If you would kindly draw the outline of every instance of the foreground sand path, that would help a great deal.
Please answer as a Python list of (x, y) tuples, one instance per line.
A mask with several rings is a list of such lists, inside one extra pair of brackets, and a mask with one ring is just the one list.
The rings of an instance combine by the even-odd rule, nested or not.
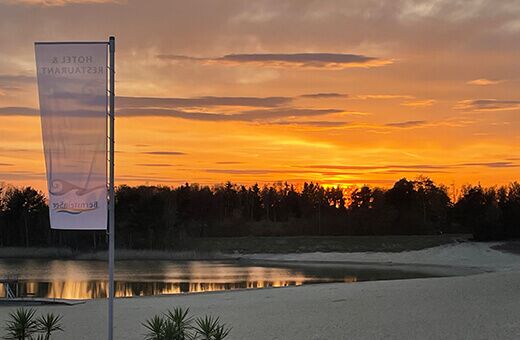
[[(309, 286), (248, 291), (221, 292), (198, 295), (120, 299), (116, 301), (116, 339), (142, 339), (144, 330), (140, 323), (144, 319), (174, 306), (189, 306), (194, 313), (209, 313), (217, 315), (233, 326), (232, 339), (278, 339), (282, 340), (327, 339), (518, 339), (520, 335), (520, 271), (483, 274), (461, 277), (370, 282), (351, 284), (326, 284)], [(106, 301), (94, 300), (78, 306), (45, 306), (38, 309), (63, 313), (67, 331), (56, 339), (106, 339)], [(4, 319), (13, 307), (0, 307), (0, 319)]]

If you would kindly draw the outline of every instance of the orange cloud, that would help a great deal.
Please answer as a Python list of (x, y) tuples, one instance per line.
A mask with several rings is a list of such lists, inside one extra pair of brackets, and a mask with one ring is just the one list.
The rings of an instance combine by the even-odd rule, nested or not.
[(433, 105), (436, 101), (432, 99), (425, 99), (423, 100), (412, 100), (401, 103), (402, 106), (415, 107), (425, 107)]
[(478, 79), (477, 79), (469, 81), (465, 84), (473, 85), (482, 86), (494, 85), (497, 84), (501, 82), (500, 80), (493, 80), (482, 78)]

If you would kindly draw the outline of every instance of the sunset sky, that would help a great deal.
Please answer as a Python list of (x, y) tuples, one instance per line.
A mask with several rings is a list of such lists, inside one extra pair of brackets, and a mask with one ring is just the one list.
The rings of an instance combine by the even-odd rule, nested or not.
[(186, 182), (217, 184), (229, 180), (243, 184), (314, 181), (328, 185), (365, 184), (387, 186), (402, 177), (413, 178), (422, 174), (447, 185), (480, 184), (503, 184), (520, 179), (520, 2), (516, 0), (439, 0), (237, 1), (206, 1), (0, 0), (0, 182), (46, 188), (35, 72), (34, 41), (77, 41), (107, 40), (109, 35), (116, 35), (117, 97), (116, 105), (117, 183), (177, 185)]

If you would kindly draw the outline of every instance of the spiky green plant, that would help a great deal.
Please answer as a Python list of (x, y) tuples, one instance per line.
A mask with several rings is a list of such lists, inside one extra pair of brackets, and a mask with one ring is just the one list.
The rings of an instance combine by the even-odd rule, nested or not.
[(219, 317), (215, 318), (211, 316), (205, 316), (202, 318), (197, 318), (195, 321), (196, 325), (195, 330), (202, 340), (221, 340), (225, 338), (230, 334), (231, 328), (226, 326), (225, 324), (220, 324)]
[(31, 308), (31, 309), (20, 308), (14, 312), (9, 314), (10, 320), (7, 321), (5, 329), (7, 332), (5, 339), (20, 340), (50, 340), (53, 333), (59, 331), (63, 331), (62, 324), (61, 325), (62, 316), (49, 313), (35, 318), (36, 310)]
[(164, 325), (165, 321), (162, 316), (158, 315), (156, 315), (151, 318), (147, 320), (143, 323), (142, 324), (148, 331), (145, 335), (145, 340), (164, 340)]
[(165, 313), (166, 318), (165, 329), (168, 334), (167, 340), (177, 340), (192, 339), (193, 337), (190, 331), (194, 328), (191, 325), (193, 318), (188, 316), (189, 312), (189, 308), (185, 309), (185, 310), (179, 307), (173, 309), (173, 311), (169, 310)]
[(63, 317), (60, 315), (56, 315), (52, 313), (48, 313), (41, 316), (36, 320), (38, 332), (42, 333), (42, 338), (45, 340), (50, 340), (52, 333), (59, 331), (64, 331), (61, 322)]
[(205, 315), (207, 316), (197, 318), (195, 321), (196, 325), (195, 329), (196, 329), (197, 333), (201, 336), (203, 340), (212, 340), (213, 335), (215, 331), (219, 324), (219, 318), (214, 318), (210, 316)]
[(32, 339), (38, 330), (37, 326), (37, 322), (34, 318), (36, 311), (35, 309), (29, 309), (21, 308), (9, 314), (10, 320), (7, 321), (5, 329), (7, 332), (5, 339), (20, 340)]
[[(189, 309), (175, 308), (161, 315), (156, 315), (141, 324), (149, 331), (145, 335), (145, 340), (222, 340), (229, 335), (231, 329), (224, 324), (220, 325), (219, 318), (214, 318), (210, 316), (206, 316), (202, 318), (193, 319), (189, 314)], [(196, 326), (192, 325), (195, 320)]]
[(215, 329), (214, 333), (213, 334), (213, 340), (222, 340), (226, 338), (229, 334), (230, 333), (232, 328), (230, 327), (228, 327), (224, 324), (220, 325), (218, 325)]

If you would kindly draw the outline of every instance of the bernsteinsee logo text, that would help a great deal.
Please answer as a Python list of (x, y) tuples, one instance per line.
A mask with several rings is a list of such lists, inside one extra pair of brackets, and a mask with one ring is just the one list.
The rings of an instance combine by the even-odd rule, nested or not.
[(78, 214), (84, 212), (95, 210), (98, 208), (98, 201), (84, 202), (74, 202), (70, 201), (68, 202), (62, 201), (60, 202), (56, 202), (52, 204), (52, 209), (57, 212), (61, 212), (74, 214)]

